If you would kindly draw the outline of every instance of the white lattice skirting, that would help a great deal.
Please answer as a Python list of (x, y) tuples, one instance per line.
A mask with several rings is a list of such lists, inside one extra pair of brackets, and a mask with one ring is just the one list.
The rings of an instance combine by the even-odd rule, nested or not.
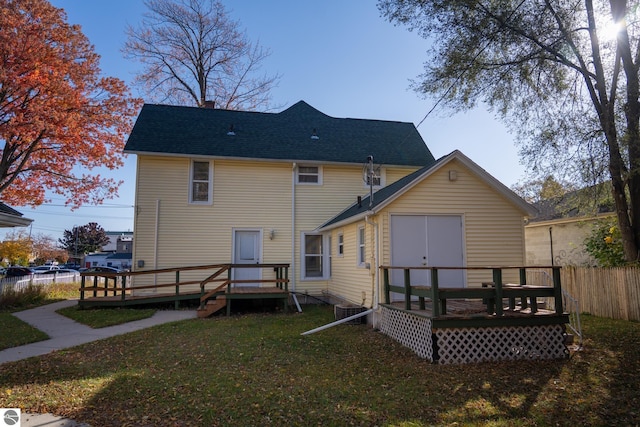
[(521, 359), (536, 360), (566, 358), (570, 354), (564, 342), (565, 325), (561, 324), (528, 326), (477, 327), (461, 328), (444, 328), (433, 331), (431, 319), (403, 311), (381, 307), (380, 330), (416, 353), (421, 357), (440, 364), (459, 364)]

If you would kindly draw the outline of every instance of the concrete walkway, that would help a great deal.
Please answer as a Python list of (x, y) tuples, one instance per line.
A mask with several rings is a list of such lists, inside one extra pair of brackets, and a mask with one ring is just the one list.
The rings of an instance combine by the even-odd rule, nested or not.
[[(50, 339), (0, 351), (0, 364), (42, 355), (55, 351), (106, 338), (131, 332), (169, 322), (192, 319), (197, 317), (196, 310), (157, 311), (152, 317), (119, 325), (97, 329), (93, 329), (56, 313), (56, 310), (78, 304), (76, 300), (67, 300), (12, 314), (16, 317), (49, 335)], [(40, 426), (57, 427), (88, 426), (66, 419), (60, 418), (50, 414), (36, 414), (22, 413), (21, 427), (35, 427)]]
[(49, 335), (50, 339), (0, 351), (0, 364), (46, 354), (51, 352), (110, 337), (127, 333), (165, 323), (196, 318), (196, 310), (177, 310), (157, 311), (152, 317), (119, 325), (97, 329), (93, 329), (54, 312), (59, 309), (72, 306), (77, 304), (77, 300), (67, 300), (12, 314), (16, 317)]

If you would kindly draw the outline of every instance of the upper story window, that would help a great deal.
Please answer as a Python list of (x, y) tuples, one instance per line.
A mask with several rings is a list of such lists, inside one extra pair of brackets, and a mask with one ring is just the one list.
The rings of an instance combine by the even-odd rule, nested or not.
[[(373, 181), (373, 188), (380, 188), (385, 186), (386, 176), (384, 168), (378, 168), (374, 170)], [(366, 174), (364, 182), (366, 187), (370, 187), (371, 181), (371, 174)]]
[(297, 183), (301, 184), (322, 185), (322, 168), (319, 166), (306, 166), (305, 165), (297, 167)]
[(337, 255), (340, 256), (340, 257), (344, 255), (344, 237), (343, 233), (339, 233), (337, 236)]
[(212, 204), (212, 183), (213, 171), (211, 162), (207, 161), (194, 161), (191, 162), (190, 187), (190, 191), (189, 202), (196, 204)]

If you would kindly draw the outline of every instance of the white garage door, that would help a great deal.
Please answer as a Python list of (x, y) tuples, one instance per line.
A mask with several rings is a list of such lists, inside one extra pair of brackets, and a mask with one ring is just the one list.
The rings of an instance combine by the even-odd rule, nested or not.
[[(391, 215), (391, 261), (393, 266), (413, 267), (418, 266), (449, 267), (460, 267), (465, 265), (464, 256), (462, 217), (455, 215)], [(439, 285), (443, 287), (466, 287), (466, 275), (464, 270), (439, 270)], [(411, 270), (411, 284), (416, 285), (430, 285), (430, 270)], [(404, 283), (404, 272), (400, 270), (393, 270), (391, 274), (392, 283), (400, 285)], [(392, 299), (397, 300), (402, 299), (402, 295), (396, 294)]]

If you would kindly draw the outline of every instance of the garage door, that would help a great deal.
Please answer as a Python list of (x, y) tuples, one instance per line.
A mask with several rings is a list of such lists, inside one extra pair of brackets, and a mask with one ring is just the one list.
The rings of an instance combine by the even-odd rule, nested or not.
[[(464, 257), (462, 216), (457, 215), (391, 215), (391, 265), (412, 267), (419, 266), (450, 267), (465, 266)], [(439, 270), (439, 285), (443, 287), (466, 287), (466, 276), (464, 270)], [(430, 270), (411, 270), (411, 283), (415, 285), (430, 285)], [(393, 270), (391, 274), (392, 283), (401, 285), (404, 281), (402, 270)], [(403, 299), (401, 295), (395, 294), (393, 300)]]

